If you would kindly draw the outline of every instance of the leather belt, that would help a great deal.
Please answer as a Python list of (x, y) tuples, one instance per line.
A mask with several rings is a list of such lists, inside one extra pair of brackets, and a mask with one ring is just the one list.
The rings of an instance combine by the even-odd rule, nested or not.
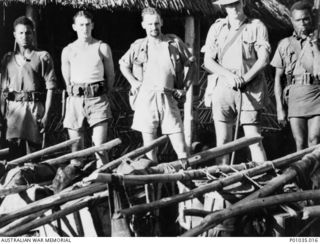
[(20, 92), (12, 91), (14, 92), (4, 92), (3, 94), (5, 99), (6, 99), (9, 101), (22, 101), (26, 102), (35, 101), (43, 101), (45, 97), (45, 93), (43, 92), (22, 91)]
[(84, 83), (76, 83), (71, 85), (70, 90), (68, 90), (68, 94), (72, 96), (83, 96), (89, 98), (100, 96), (106, 93), (105, 81), (100, 81), (98, 82), (86, 84)]

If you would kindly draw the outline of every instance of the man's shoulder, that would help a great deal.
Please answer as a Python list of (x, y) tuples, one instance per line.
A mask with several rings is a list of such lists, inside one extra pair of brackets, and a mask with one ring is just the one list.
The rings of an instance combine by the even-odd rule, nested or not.
[(286, 37), (280, 40), (278, 44), (278, 48), (285, 48), (289, 46), (290, 46), (291, 40), (292, 40), (292, 36), (288, 36), (290, 37)]
[(146, 38), (140, 38), (136, 40), (130, 45), (133, 46), (137, 46), (141, 45), (146, 42)]
[(7, 65), (14, 56), (15, 53), (11, 51), (12, 52), (7, 52), (3, 57), (1, 61), (2, 66), (3, 65)]
[(34, 50), (35, 53), (39, 58), (40, 59), (44, 61), (51, 61), (52, 57), (51, 59), (51, 56), (48, 51), (37, 49)]
[(171, 34), (165, 34), (164, 37), (165, 41), (171, 42), (179, 44), (183, 43), (182, 39), (175, 34), (173, 34), (169, 33)]
[(248, 27), (249, 26), (250, 26), (257, 29), (264, 28), (266, 28), (265, 24), (259, 19), (255, 18), (248, 18), (246, 22)]

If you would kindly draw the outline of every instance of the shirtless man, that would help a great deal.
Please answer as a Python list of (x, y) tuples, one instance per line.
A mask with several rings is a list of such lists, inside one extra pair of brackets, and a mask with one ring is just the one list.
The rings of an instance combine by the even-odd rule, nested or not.
[[(66, 107), (66, 115), (64, 121), (64, 127), (68, 129), (69, 137), (72, 138), (80, 137), (81, 141), (72, 148), (73, 152), (84, 148), (84, 131), (86, 122), (92, 130), (92, 141), (94, 145), (101, 145), (107, 141), (108, 120), (112, 117), (107, 93), (108, 94), (112, 89), (114, 81), (114, 68), (111, 50), (109, 46), (105, 43), (92, 37), (92, 32), (94, 25), (92, 15), (86, 11), (79, 11), (74, 17), (73, 29), (77, 34), (77, 40), (71, 43), (63, 49), (61, 59), (61, 66), (63, 77), (67, 86), (68, 97)], [(97, 162), (97, 166), (99, 167), (108, 162), (107, 152), (103, 151), (96, 154)], [(76, 168), (82, 166), (82, 162), (78, 159), (71, 160), (71, 167)]]
[[(170, 34), (162, 34), (161, 29), (163, 23), (160, 15), (155, 8), (145, 8), (142, 12), (142, 26), (146, 33), (146, 37), (135, 41), (130, 48), (119, 61), (121, 72), (131, 85), (133, 92), (139, 91), (135, 105), (135, 110), (132, 128), (141, 132), (144, 144), (147, 145), (157, 137), (157, 128), (161, 126), (162, 133), (168, 135), (175, 151), (179, 159), (185, 159), (187, 155), (182, 122), (180, 113), (174, 96), (179, 97), (184, 96), (192, 81), (189, 79), (190, 75), (183, 69), (188, 66), (188, 72), (192, 72), (194, 68), (194, 59), (183, 42), (177, 36)], [(146, 154), (148, 158), (157, 163), (157, 158), (155, 150)]]

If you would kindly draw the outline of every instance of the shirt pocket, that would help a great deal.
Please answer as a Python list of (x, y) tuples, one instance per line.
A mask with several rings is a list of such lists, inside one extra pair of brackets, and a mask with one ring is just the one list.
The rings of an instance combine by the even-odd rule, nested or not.
[(245, 40), (245, 38), (242, 42), (242, 47), (243, 59), (248, 60), (253, 60), (257, 59), (257, 55), (255, 49), (255, 45), (256, 41), (250, 40)]
[(287, 52), (287, 56), (286, 54), (284, 59), (285, 61), (286, 73), (293, 73), (293, 71), (295, 67), (297, 60), (297, 55), (295, 51), (291, 49), (288, 49)]
[(142, 81), (143, 79), (143, 75), (145, 64), (147, 60), (147, 57), (146, 52), (139, 52), (135, 57), (134, 55), (133, 61), (133, 65), (132, 70), (133, 74), (137, 80)]

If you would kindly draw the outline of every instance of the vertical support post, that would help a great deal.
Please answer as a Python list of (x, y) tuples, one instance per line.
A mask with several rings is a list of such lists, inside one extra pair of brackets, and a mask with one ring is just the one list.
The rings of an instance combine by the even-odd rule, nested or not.
[(34, 6), (27, 2), (26, 11), (25, 15), (32, 20), (35, 26), (34, 27), (34, 47), (37, 47), (38, 41), (38, 34), (37, 36), (39, 21), (39, 11), (38, 7)]
[[(194, 88), (193, 85), (191, 85), (186, 95), (186, 101), (184, 107), (184, 132), (188, 153), (190, 153), (192, 144), (192, 136), (194, 116), (193, 115), (193, 92)], [(188, 16), (185, 20), (185, 42), (188, 47), (193, 55), (198, 56), (199, 50), (200, 52), (199, 44), (200, 34), (198, 26), (199, 22), (199, 21), (196, 20), (194, 16)], [(199, 75), (197, 70), (195, 77), (195, 79), (198, 79)], [(196, 58), (197, 62), (199, 61), (197, 56)]]

